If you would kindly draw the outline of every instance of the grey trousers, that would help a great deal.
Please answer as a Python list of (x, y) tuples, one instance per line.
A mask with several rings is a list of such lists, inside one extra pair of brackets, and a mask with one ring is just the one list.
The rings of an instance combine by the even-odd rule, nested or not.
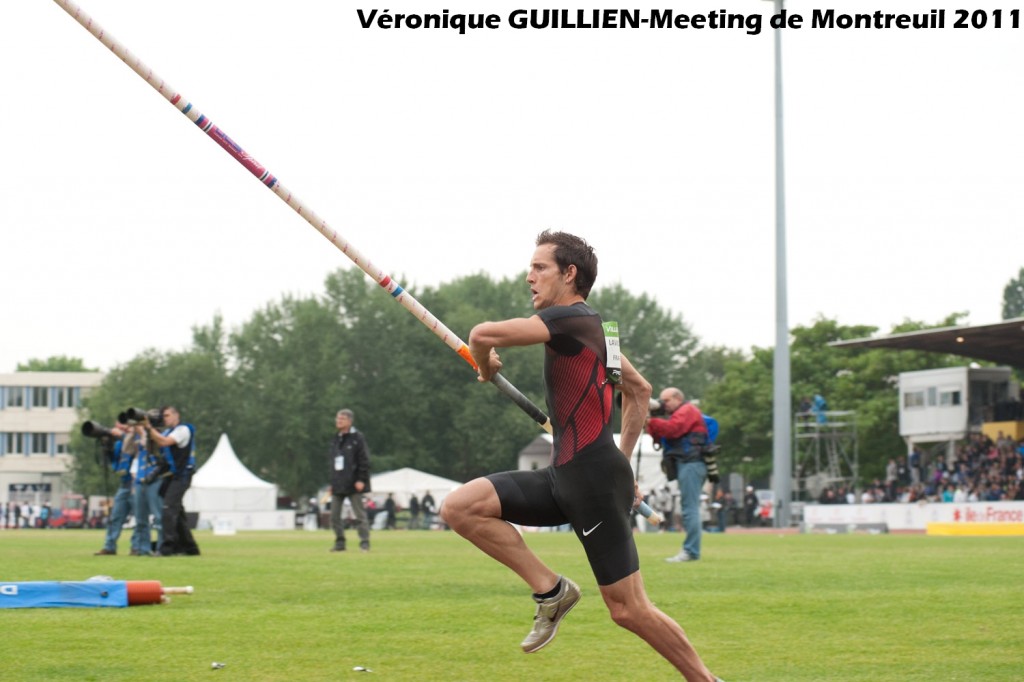
[(332, 495), (331, 502), (331, 526), (335, 535), (335, 546), (341, 548), (345, 547), (344, 521), (342, 517), (343, 502), (346, 497), (349, 499), (357, 525), (357, 530), (360, 541), (360, 548), (369, 549), (370, 528), (364, 504), (363, 495), (359, 493), (353, 493), (349, 495)]

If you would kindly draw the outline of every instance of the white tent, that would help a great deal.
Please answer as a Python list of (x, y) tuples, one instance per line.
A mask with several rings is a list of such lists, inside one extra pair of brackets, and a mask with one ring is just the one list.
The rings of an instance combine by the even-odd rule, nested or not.
[(383, 498), (389, 493), (393, 494), (396, 503), (401, 507), (407, 507), (410, 497), (413, 493), (420, 499), (428, 490), (439, 506), (445, 495), (462, 485), (462, 483), (407, 467), (391, 471), (371, 475), (371, 495), (376, 499)]
[(235, 528), (261, 530), (294, 528), (294, 511), (277, 510), (277, 486), (261, 479), (243, 465), (235, 453), (226, 434), (222, 434), (210, 458), (193, 476), (191, 486), (184, 498), (185, 511), (200, 513), (199, 527), (214, 526), (217, 521), (228, 523)]

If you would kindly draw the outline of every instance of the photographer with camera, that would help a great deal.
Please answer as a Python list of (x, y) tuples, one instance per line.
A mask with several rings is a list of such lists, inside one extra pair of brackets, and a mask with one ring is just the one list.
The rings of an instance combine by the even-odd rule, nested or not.
[[(143, 447), (136, 458), (137, 466), (134, 491), (134, 499), (136, 523), (132, 536), (132, 555), (149, 556), (160, 547), (163, 538), (162, 525), (163, 502), (160, 491), (164, 479), (158, 477), (162, 470), (158, 453)], [(157, 531), (155, 545), (152, 535), (153, 530)]]
[(674, 475), (679, 487), (683, 529), (686, 535), (680, 552), (665, 560), (674, 563), (700, 560), (701, 538), (700, 497), (708, 472), (701, 451), (708, 440), (708, 432), (703, 416), (696, 406), (686, 400), (682, 391), (674, 386), (661, 391), (658, 402), (658, 409), (652, 410), (652, 416), (662, 414), (668, 418), (648, 418), (646, 429), (656, 443), (661, 442), (664, 469), (671, 481)]
[(117, 542), (128, 516), (133, 513), (132, 482), (132, 466), (141, 446), (142, 433), (140, 428), (119, 423), (109, 429), (90, 421), (83, 424), (82, 433), (88, 437), (98, 438), (113, 472), (119, 475), (119, 487), (114, 496), (103, 547), (93, 555), (100, 556), (112, 556), (117, 554)]
[[(183, 503), (183, 496), (190, 486), (195, 466), (195, 440), (194, 427), (190, 424), (182, 423), (178, 409), (172, 406), (165, 406), (158, 411), (145, 412), (144, 422), (152, 450), (160, 447), (161, 459), (157, 478), (162, 477), (161, 493), (163, 498), (162, 513), (163, 539), (159, 547), (159, 556), (190, 555), (199, 555), (200, 551), (191, 533)], [(138, 413), (137, 409), (128, 411)]]

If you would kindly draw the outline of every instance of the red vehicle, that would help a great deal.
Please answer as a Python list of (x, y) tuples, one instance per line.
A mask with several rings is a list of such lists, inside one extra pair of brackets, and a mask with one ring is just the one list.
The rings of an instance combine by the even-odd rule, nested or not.
[(86, 500), (82, 495), (76, 494), (65, 494), (62, 498), (61, 506), (58, 514), (54, 514), (49, 521), (50, 527), (83, 528), (85, 525), (85, 520)]
[(765, 526), (773, 526), (775, 515), (775, 495), (773, 490), (757, 490), (756, 494), (758, 498), (759, 504), (757, 515), (760, 525)]

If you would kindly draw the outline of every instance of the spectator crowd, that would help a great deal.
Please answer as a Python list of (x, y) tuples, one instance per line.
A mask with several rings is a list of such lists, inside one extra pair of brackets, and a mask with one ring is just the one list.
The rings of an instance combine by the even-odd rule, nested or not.
[(822, 491), (818, 501), (823, 504), (866, 503), (959, 502), (1024, 501), (1024, 441), (1016, 440), (999, 432), (994, 440), (978, 432), (957, 446), (955, 458), (951, 463), (944, 455), (933, 456), (928, 463), (919, 449), (914, 448), (908, 460), (906, 456), (890, 459), (886, 469), (885, 479), (875, 478), (858, 497), (855, 492), (844, 487), (828, 487)]

